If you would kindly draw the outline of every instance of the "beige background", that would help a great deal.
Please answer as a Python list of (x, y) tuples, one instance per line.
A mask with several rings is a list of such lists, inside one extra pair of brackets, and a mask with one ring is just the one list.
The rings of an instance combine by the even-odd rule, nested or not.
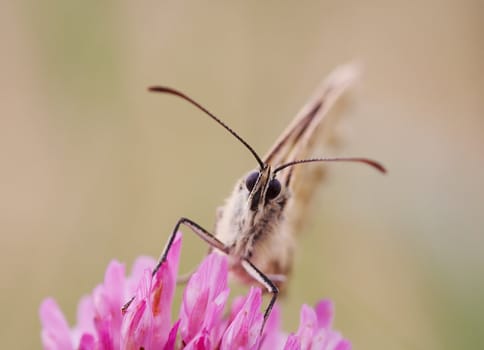
[[(384, 161), (391, 173), (385, 177), (355, 165), (332, 165), (330, 181), (323, 185), (308, 231), (300, 239), (294, 278), (284, 305), (286, 330), (295, 330), (299, 306), (328, 296), (337, 306), (336, 326), (353, 342), (355, 349), (447, 349), (484, 347), (484, 293), (483, 215), (484, 141), (484, 64), (484, 5), (478, 1), (371, 1), (241, 2), (236, 5), (225, 2), (107, 1), (2, 1), (0, 7), (0, 119), (0, 165), (1, 299), (0, 336), (3, 348), (39, 348), (38, 306), (45, 296), (55, 296), (72, 323), (77, 300), (101, 280), (107, 263), (114, 257), (129, 264), (140, 254), (158, 255), (174, 223), (182, 214), (212, 228), (215, 209), (228, 194), (235, 179), (255, 165), (251, 155), (201, 113), (175, 99), (147, 94), (145, 87), (156, 82), (179, 87), (206, 105), (248, 140), (261, 153), (265, 152), (322, 77), (338, 64), (356, 58), (366, 65), (364, 79), (351, 96), (351, 107), (339, 128), (346, 144), (337, 154), (368, 156)], [(187, 271), (207, 249), (197, 239), (187, 236), (182, 267)]]

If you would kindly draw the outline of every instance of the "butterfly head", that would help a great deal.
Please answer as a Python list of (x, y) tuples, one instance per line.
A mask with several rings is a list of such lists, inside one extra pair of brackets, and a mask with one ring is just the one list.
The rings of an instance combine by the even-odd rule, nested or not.
[(281, 192), (282, 188), (280, 181), (276, 178), (274, 173), (271, 170), (271, 166), (265, 165), (262, 169), (251, 172), (245, 179), (245, 184), (246, 188), (249, 192), (248, 200), (249, 208), (253, 212), (264, 206), (268, 202), (278, 197)]

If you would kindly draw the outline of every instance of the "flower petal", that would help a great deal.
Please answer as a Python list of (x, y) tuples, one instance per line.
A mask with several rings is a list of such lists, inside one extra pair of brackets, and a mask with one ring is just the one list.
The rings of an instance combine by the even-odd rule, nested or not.
[(146, 270), (142, 280), (140, 282), (135, 298), (126, 312), (124, 316), (121, 331), (121, 349), (125, 349), (127, 350), (144, 348), (147, 349), (151, 348), (152, 344), (153, 330), (153, 320), (152, 313), (150, 309), (149, 295), (151, 287), (152, 278), (150, 270)]
[(240, 348), (245, 349), (256, 349), (260, 340), (260, 332), (263, 321), (263, 316), (260, 309), (262, 301), (262, 297), (260, 288), (251, 287), (251, 288), (244, 304), (226, 330), (222, 338), (221, 349), (236, 349)]
[(126, 286), (125, 279), (125, 269), (123, 264), (113, 260), (109, 264), (105, 274), (104, 283), (93, 290), (93, 300), (95, 312), (95, 320), (94, 322), (100, 344), (106, 349), (119, 349), (120, 339), (120, 333), (122, 318), (121, 308), (124, 302), (124, 290)]
[(116, 349), (113, 344), (114, 338), (113, 340), (113, 335), (112, 326), (108, 318), (95, 318), (94, 322), (97, 333), (97, 338), (100, 349), (107, 350), (112, 350)]
[(282, 349), (287, 339), (287, 334), (285, 334), (280, 331), (281, 321), (281, 311), (278, 305), (279, 304), (275, 304), (266, 322), (262, 337), (261, 349), (272, 349), (270, 350), (278, 349)]
[(299, 338), (301, 342), (301, 349), (310, 349), (311, 344), (316, 330), (317, 324), (317, 317), (315, 311), (310, 307), (304, 304), (301, 309), (300, 314), (300, 325), (298, 330), (296, 334)]
[(57, 303), (53, 299), (49, 298), (43, 301), (40, 307), (40, 317), (42, 325), (42, 329), (41, 336), (44, 349), (49, 350), (68, 350), (73, 348), (69, 326)]
[(153, 336), (153, 348), (159, 349), (166, 343), (171, 326), (171, 317), (173, 298), (176, 286), (176, 279), (178, 272), (180, 252), (181, 252), (182, 236), (179, 232), (174, 241), (168, 254), (166, 262), (161, 266), (153, 277), (150, 292), (150, 296), (151, 310), (153, 314), (153, 326), (156, 330)]
[[(167, 340), (170, 327), (171, 305), (175, 287), (178, 264), (181, 247), (181, 236), (177, 235), (172, 245), (166, 261), (161, 266), (153, 277), (151, 269), (146, 269), (142, 278), (138, 285), (135, 298), (127, 310), (122, 323), (121, 342), (122, 349), (136, 349), (143, 348), (147, 349), (154, 348), (159, 349), (163, 347)], [(140, 262), (137, 268), (142, 264), (148, 265), (149, 261)]]
[(74, 344), (80, 344), (83, 336), (90, 335), (94, 340), (94, 335), (96, 332), (94, 322), (95, 315), (93, 302), (91, 296), (83, 296), (78, 304), (77, 313), (77, 322), (76, 326), (72, 330), (72, 335)]
[(93, 335), (91, 334), (83, 334), (80, 339), (78, 350), (95, 350), (96, 348), (95, 339)]
[(343, 339), (336, 345), (335, 350), (351, 350), (352, 348), (351, 342), (349, 340)]
[(149, 271), (153, 269), (156, 263), (155, 259), (151, 257), (143, 256), (139, 256), (134, 262), (131, 271), (131, 275), (127, 279), (127, 285), (125, 290), (124, 301), (128, 300), (135, 294), (140, 281), (143, 278), (145, 270), (149, 269)]
[(334, 314), (334, 307), (333, 303), (329, 300), (321, 300), (315, 307), (315, 311), (317, 316), (317, 320), (318, 328), (331, 328)]
[(216, 332), (216, 325), (220, 323), (223, 311), (229, 292), (227, 284), (228, 265), (226, 257), (216, 253), (213, 253), (206, 257), (197, 270), (192, 276), (186, 287), (184, 294), (180, 312), (180, 320), (181, 318), (180, 330), (183, 341), (188, 344), (202, 329), (210, 330), (212, 337)]
[(284, 350), (300, 350), (302, 349), (301, 344), (299, 337), (295, 334), (291, 334), (288, 338), (284, 347)]
[(195, 336), (184, 348), (184, 350), (210, 350), (214, 348), (211, 345), (210, 336), (207, 331), (202, 331)]
[(163, 346), (163, 350), (175, 350), (176, 344), (176, 340), (178, 329), (180, 324), (180, 320), (178, 320), (174, 325), (170, 331), (169, 335), (164, 347)]

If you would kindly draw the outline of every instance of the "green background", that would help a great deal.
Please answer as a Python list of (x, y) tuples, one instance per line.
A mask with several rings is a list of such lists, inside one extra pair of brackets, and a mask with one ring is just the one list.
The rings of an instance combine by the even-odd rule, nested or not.
[[(38, 305), (48, 295), (56, 298), (72, 323), (78, 299), (101, 281), (108, 262), (115, 257), (129, 265), (141, 254), (158, 255), (178, 217), (188, 216), (206, 227), (213, 227), (216, 206), (222, 204), (236, 179), (256, 165), (248, 151), (202, 114), (182, 101), (145, 92), (149, 84), (166, 84), (184, 90), (221, 117), (263, 154), (299, 109), (321, 78), (337, 65), (356, 58), (366, 67), (362, 81), (351, 94), (345, 116), (335, 131), (344, 143), (335, 153), (320, 149), (319, 155), (368, 156), (382, 161), (391, 172), (383, 177), (359, 165), (331, 165), (329, 179), (322, 185), (306, 231), (299, 238), (294, 274), (284, 306), (284, 329), (295, 330), (300, 306), (327, 296), (336, 302), (336, 328), (352, 341), (355, 349), (447, 349), (484, 347), (484, 255), (483, 217), (484, 196), (484, 116), (484, 22), (482, 1), (354, 1), (248, 2), (87, 1), (2, 1), (0, 7), (0, 96), (0, 260), (1, 296), (0, 338), (3, 348), (40, 348)], [(182, 258), (182, 271), (189, 271), (201, 258), (207, 247), (187, 233)]]

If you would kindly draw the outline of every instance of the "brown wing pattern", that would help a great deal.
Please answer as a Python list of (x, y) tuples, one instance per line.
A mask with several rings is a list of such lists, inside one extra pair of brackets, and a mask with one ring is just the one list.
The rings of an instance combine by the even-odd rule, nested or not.
[[(321, 84), (309, 100), (298, 113), (292, 122), (279, 138), (263, 160), (272, 166), (276, 166), (296, 160), (308, 158), (314, 156), (314, 149), (318, 145), (325, 121), (325, 116), (338, 99), (356, 80), (359, 75), (359, 67), (355, 64), (347, 64), (336, 68)], [(279, 180), (291, 189), (292, 197), (288, 204), (288, 212), (290, 223), (294, 231), (299, 231), (300, 225), (304, 220), (308, 205), (311, 201), (315, 188), (322, 179), (324, 174), (324, 168), (322, 164), (313, 164), (290, 167), (284, 170), (278, 175)], [(318, 152), (317, 156), (323, 156), (322, 152)]]

